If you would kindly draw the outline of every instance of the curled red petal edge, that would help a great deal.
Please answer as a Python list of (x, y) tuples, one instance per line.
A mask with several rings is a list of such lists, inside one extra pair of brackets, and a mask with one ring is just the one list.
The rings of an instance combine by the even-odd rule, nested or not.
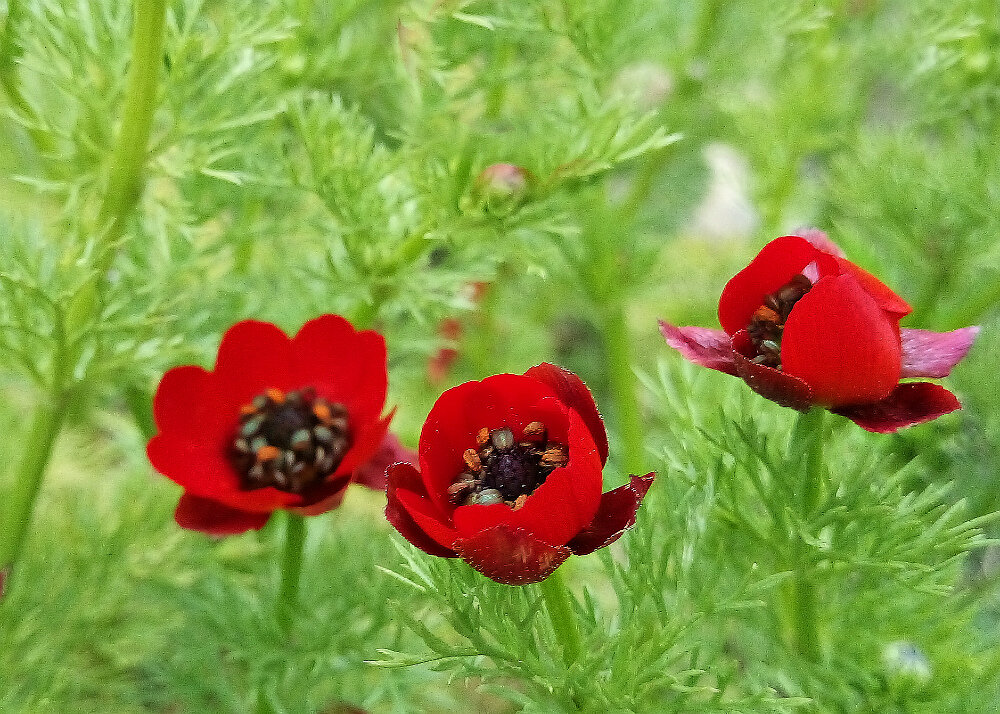
[(631, 475), (629, 483), (603, 494), (599, 508), (592, 522), (566, 544), (575, 555), (586, 555), (613, 543), (626, 531), (635, 525), (638, 508), (653, 482), (656, 473), (651, 472), (643, 476)]
[(543, 363), (527, 370), (524, 375), (537, 380), (551, 388), (565, 405), (573, 409), (580, 415), (592, 434), (600, 456), (602, 465), (606, 463), (609, 451), (609, 442), (602, 418), (591, 393), (579, 376), (572, 372), (561, 367), (548, 363)]
[(504, 524), (500, 524), (456, 541), (455, 548), (458, 556), (483, 575), (496, 582), (507, 585), (521, 585), (539, 582), (545, 579), (568, 558), (572, 551), (568, 546), (554, 546), (537, 539), (529, 531)]
[(175, 520), (180, 527), (214, 536), (238, 535), (251, 530), (260, 530), (270, 518), (271, 513), (256, 513), (235, 509), (212, 500), (184, 493), (181, 497), (175, 510)]
[(968, 353), (980, 330), (979, 326), (973, 326), (942, 333), (918, 329), (901, 329), (902, 359), (901, 377), (941, 378), (947, 376), (951, 371)]
[(961, 408), (959, 401), (950, 391), (939, 385), (927, 382), (911, 382), (898, 385), (889, 396), (875, 403), (843, 407), (830, 410), (849, 419), (865, 430), (876, 433), (892, 433), (902, 428), (932, 420)]
[(661, 333), (669, 346), (675, 349), (687, 360), (695, 364), (738, 377), (736, 361), (733, 355), (731, 337), (722, 330), (692, 326), (678, 327), (661, 320), (659, 324)]
[(426, 496), (426, 490), (419, 472), (409, 463), (402, 462), (390, 465), (386, 471), (387, 486), (386, 491), (387, 498), (385, 513), (387, 520), (406, 540), (419, 549), (431, 555), (442, 557), (457, 557), (457, 552), (438, 543), (421, 528), (398, 500), (396, 489), (401, 487)]

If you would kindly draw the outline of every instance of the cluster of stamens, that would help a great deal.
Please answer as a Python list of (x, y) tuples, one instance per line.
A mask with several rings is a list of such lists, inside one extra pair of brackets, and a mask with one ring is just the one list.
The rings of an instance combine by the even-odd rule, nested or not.
[(781, 369), (781, 342), (784, 326), (793, 307), (812, 287), (812, 282), (804, 275), (798, 274), (776, 291), (764, 297), (763, 304), (755, 311), (747, 328), (747, 332), (756, 349), (756, 356), (752, 358), (753, 362), (777, 369)]
[(240, 477), (242, 489), (251, 490), (269, 487), (292, 493), (301, 493), (322, 482), (339, 466), (351, 443), (347, 409), (343, 405), (318, 397), (312, 388), (285, 393), (277, 389), (269, 389), (242, 407), (239, 427), (230, 447), (230, 460)]
[(484, 427), (476, 435), (476, 448), (468, 448), (463, 455), (465, 469), (448, 489), (449, 498), (454, 505), (485, 505), (505, 503), (516, 511), (522, 507), (530, 494), (543, 483), (552, 471), (568, 464), (568, 451), (565, 445), (548, 441), (547, 429), (540, 421), (528, 423), (523, 430), (520, 441), (515, 440), (514, 432), (508, 428), (489, 430)]

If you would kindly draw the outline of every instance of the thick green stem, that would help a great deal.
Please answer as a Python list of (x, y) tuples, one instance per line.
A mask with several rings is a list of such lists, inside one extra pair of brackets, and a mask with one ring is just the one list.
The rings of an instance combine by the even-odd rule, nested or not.
[[(794, 533), (792, 547), (792, 578), (785, 590), (786, 621), (789, 629), (787, 636), (788, 644), (793, 651), (809, 661), (818, 662), (823, 654), (816, 587), (813, 576), (813, 565), (809, 556), (809, 547), (800, 533)], [(789, 467), (799, 475), (800, 487), (795, 505), (800, 521), (807, 522), (813, 516), (822, 497), (825, 481), (823, 458), (825, 409), (814, 408), (799, 417), (793, 432), (789, 452)]]
[(292, 513), (287, 513), (286, 530), (281, 569), (281, 580), (275, 608), (276, 617), (283, 631), (289, 634), (297, 610), (300, 579), (306, 530), (305, 517)]
[(57, 438), (63, 424), (70, 396), (67, 390), (43, 399), (36, 409), (27, 437), (23, 443), (23, 456), (8, 500), (3, 522), (3, 530), (0, 534), (0, 573), (10, 572), (19, 557), (32, 517), (34, 504)]
[(136, 0), (134, 8), (134, 23), (131, 51), (131, 59), (127, 79), (120, 128), (110, 165), (111, 169), (106, 192), (99, 216), (100, 223), (108, 229), (103, 269), (107, 270), (114, 253), (113, 247), (124, 230), (124, 225), (139, 198), (154, 112), (158, 80), (163, 61), (163, 39), (166, 9), (166, 0)]
[(560, 568), (539, 584), (554, 632), (562, 650), (563, 658), (567, 668), (571, 667), (579, 658), (582, 652), (582, 643), (570, 599), (570, 595), (561, 575)]
[(625, 307), (614, 302), (607, 306), (604, 318), (604, 332), (608, 363), (608, 374), (610, 379), (618, 425), (621, 449), (617, 451), (622, 457), (622, 467), (626, 472), (635, 474), (642, 473), (644, 444), (643, 423), (638, 394), (638, 384), (632, 363), (631, 340), (629, 334)]

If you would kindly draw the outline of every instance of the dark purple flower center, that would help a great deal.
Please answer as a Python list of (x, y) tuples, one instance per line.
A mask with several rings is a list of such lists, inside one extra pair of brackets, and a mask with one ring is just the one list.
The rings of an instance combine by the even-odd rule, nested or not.
[(540, 422), (532, 422), (524, 428), (519, 442), (510, 428), (489, 430), (485, 428), (478, 431), (475, 449), (467, 449), (462, 456), (466, 467), (447, 491), (454, 505), (487, 505), (502, 502), (516, 510), (522, 507), (527, 497), (537, 489), (555, 469), (568, 464), (568, 450), (564, 445), (548, 441), (546, 427)]
[(269, 487), (296, 494), (301, 493), (322, 482), (337, 469), (352, 442), (347, 411), (343, 404), (329, 402), (316, 394), (314, 389), (306, 388), (286, 393), (275, 388), (254, 397), (251, 403), (242, 408), (239, 426), (229, 448), (229, 459), (239, 476), (243, 490), (252, 490)]
[(755, 356), (751, 359), (756, 363), (777, 369), (781, 369), (781, 357), (780, 350), (784, 326), (793, 307), (812, 288), (812, 282), (804, 275), (798, 274), (776, 291), (765, 296), (762, 305), (756, 309), (747, 328), (747, 332), (755, 349)]

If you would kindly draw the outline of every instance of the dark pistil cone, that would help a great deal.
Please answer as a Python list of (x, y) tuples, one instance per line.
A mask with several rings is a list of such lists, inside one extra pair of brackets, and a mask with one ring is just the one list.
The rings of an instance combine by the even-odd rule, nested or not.
[(269, 389), (243, 408), (239, 429), (231, 445), (230, 458), (245, 491), (271, 487), (291, 493), (301, 493), (319, 483), (336, 470), (351, 444), (346, 408), (339, 404), (332, 404), (316, 396), (315, 391), (309, 388), (285, 394), (279, 390)]
[(506, 428), (491, 430), (479, 429), (476, 440), (477, 449), (468, 449), (462, 454), (466, 468), (447, 490), (450, 501), (456, 505), (485, 505), (502, 502), (515, 509), (522, 507), (527, 496), (534, 492), (554, 469), (565, 466), (568, 461), (568, 452), (565, 446), (546, 441), (546, 426), (538, 421), (529, 423), (523, 430), (519, 442), (513, 432)]

